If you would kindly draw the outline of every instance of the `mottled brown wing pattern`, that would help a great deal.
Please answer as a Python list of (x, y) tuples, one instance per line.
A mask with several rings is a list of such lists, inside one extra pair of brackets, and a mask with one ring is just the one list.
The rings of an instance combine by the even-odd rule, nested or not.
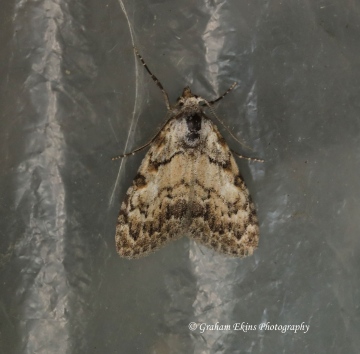
[(185, 150), (178, 146), (178, 140), (174, 134), (176, 122), (171, 120), (163, 129), (152, 145), (145, 157), (121, 207), (117, 223), (115, 240), (117, 251), (122, 257), (131, 258), (137, 258), (145, 255), (159, 248), (168, 242), (182, 236), (186, 225), (186, 217), (189, 213), (188, 203), (189, 199), (189, 186), (191, 179), (191, 167), (185, 156)]
[(255, 208), (244, 182), (240, 174), (236, 163), (228, 146), (216, 127), (208, 120), (203, 123), (204, 127), (208, 125), (206, 143), (197, 157), (197, 161), (194, 166), (196, 179), (194, 185), (194, 195), (191, 200), (191, 224), (189, 228), (191, 237), (216, 251), (229, 255), (241, 257), (251, 255), (258, 245), (259, 231)]
[(214, 124), (204, 117), (201, 123), (202, 144), (195, 149), (184, 147), (183, 140), (187, 127), (181, 120), (171, 120), (160, 133), (146, 155), (121, 207), (116, 230), (116, 244), (118, 253), (125, 258), (139, 258), (161, 247), (169, 241), (187, 235), (218, 252), (240, 257), (252, 254), (258, 243), (259, 233), (255, 209), (235, 161), (225, 141)]
[[(146, 255), (162, 246), (167, 242), (183, 235), (187, 235), (218, 252), (241, 257), (252, 254), (258, 243), (259, 231), (255, 209), (247, 189), (229, 148), (217, 128), (205, 115), (203, 108), (208, 107), (215, 117), (226, 127), (218, 118), (212, 109), (212, 105), (219, 101), (236, 87), (236, 82), (219, 97), (210, 101), (192, 93), (190, 87), (185, 87), (181, 95), (171, 107), (168, 96), (161, 83), (148, 67), (135, 47), (135, 53), (155, 83), (162, 92), (170, 118), (161, 131), (148, 143), (129, 153), (118, 156), (112, 159), (123, 158), (141, 150), (151, 144), (149, 151), (146, 155), (121, 207), (116, 228), (116, 247), (120, 256), (131, 259)], [(238, 155), (246, 159), (256, 161), (262, 160)], [(230, 130), (230, 134), (237, 140)]]

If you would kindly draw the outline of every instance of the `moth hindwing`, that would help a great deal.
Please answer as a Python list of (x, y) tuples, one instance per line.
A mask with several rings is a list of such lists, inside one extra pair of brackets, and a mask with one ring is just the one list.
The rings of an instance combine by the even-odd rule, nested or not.
[(254, 205), (230, 149), (214, 123), (205, 115), (203, 107), (221, 99), (209, 102), (191, 92), (190, 88), (186, 87), (174, 106), (170, 106), (167, 95), (159, 81), (150, 71), (135, 48), (137, 55), (158, 86), (162, 89), (170, 114), (170, 118), (149, 144), (145, 145), (136, 151), (150, 145), (149, 150), (143, 160), (132, 185), (128, 190), (121, 207), (117, 222), (115, 239), (117, 252), (123, 257), (131, 259), (144, 256), (161, 247), (170, 241), (186, 235), (204, 245), (224, 254), (241, 257), (251, 255), (258, 245), (259, 235), (258, 222)]

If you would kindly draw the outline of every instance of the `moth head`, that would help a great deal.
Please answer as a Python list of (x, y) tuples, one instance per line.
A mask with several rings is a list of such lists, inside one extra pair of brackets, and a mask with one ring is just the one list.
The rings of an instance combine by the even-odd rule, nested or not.
[(201, 106), (205, 105), (206, 100), (199, 96), (192, 93), (190, 88), (188, 86), (183, 89), (182, 95), (178, 98), (178, 99), (176, 103), (175, 108), (180, 109), (178, 110), (185, 111), (200, 112), (201, 110)]

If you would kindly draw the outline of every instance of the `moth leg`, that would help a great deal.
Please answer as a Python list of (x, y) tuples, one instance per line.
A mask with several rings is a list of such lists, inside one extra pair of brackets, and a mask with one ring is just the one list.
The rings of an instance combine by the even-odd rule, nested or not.
[(127, 156), (133, 155), (138, 152), (142, 150), (151, 144), (157, 136), (158, 134), (147, 143), (140, 147), (136, 149), (131, 152), (119, 155), (111, 158), (111, 160), (115, 160), (120, 159)]
[(230, 149), (230, 151), (240, 158), (245, 159), (250, 161), (261, 162), (265, 162), (263, 161), (265, 160), (256, 158), (248, 157), (244, 156), (238, 153), (232, 149)]
[(206, 105), (207, 105), (210, 111), (213, 115), (221, 124), (229, 133), (233, 138), (235, 140), (241, 145), (246, 148), (250, 150), (253, 150), (243, 142), (238, 139), (232, 132), (228, 126), (226, 126), (224, 122), (219, 118), (215, 112), (214, 108), (213, 107), (208, 101), (204, 100), (205, 104)]
[(150, 70), (146, 64), (144, 60), (137, 50), (136, 46), (135, 48), (134, 46), (134, 50), (137, 56), (140, 60), (143, 65), (155, 83), (160, 89), (162, 91), (165, 101), (166, 106), (169, 111), (170, 109), (170, 104), (168, 96), (165, 90), (160, 82), (157, 78)]
[(163, 129), (170, 120), (174, 118), (171, 117), (165, 122), (161, 128), (151, 140), (145, 144), (128, 153), (123, 154), (113, 157), (112, 160), (115, 160), (120, 159), (127, 156), (133, 155), (138, 152), (142, 150), (153, 143), (155, 140), (160, 134)]
[(237, 84), (235, 81), (228, 90), (219, 97), (216, 99), (208, 102), (209, 104), (213, 104), (221, 100), (222, 99), (237, 86)]

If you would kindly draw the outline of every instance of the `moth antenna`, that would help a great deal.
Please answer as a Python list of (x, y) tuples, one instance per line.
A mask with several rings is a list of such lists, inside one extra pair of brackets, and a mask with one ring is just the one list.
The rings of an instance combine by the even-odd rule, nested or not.
[(216, 99), (211, 101), (209, 101), (210, 106), (211, 105), (221, 100), (222, 99), (229, 93), (237, 86), (237, 82), (234, 82), (228, 90)]
[(171, 109), (169, 100), (168, 95), (163, 87), (161, 83), (157, 78), (150, 70), (142, 57), (139, 53), (136, 47), (134, 47), (135, 54), (137, 55), (140, 60), (142, 64), (150, 75), (153, 80), (158, 87), (159, 87), (163, 94), (165, 101), (166, 106), (169, 111)]
[[(254, 150), (248, 146), (243, 142), (238, 139), (231, 131), (229, 127), (226, 126), (223, 122), (217, 115), (214, 109), (208, 101), (204, 100), (205, 103), (208, 107), (213, 115), (222, 125), (230, 134), (240, 145), (252, 151)], [(220, 100), (223, 97), (219, 97)]]

